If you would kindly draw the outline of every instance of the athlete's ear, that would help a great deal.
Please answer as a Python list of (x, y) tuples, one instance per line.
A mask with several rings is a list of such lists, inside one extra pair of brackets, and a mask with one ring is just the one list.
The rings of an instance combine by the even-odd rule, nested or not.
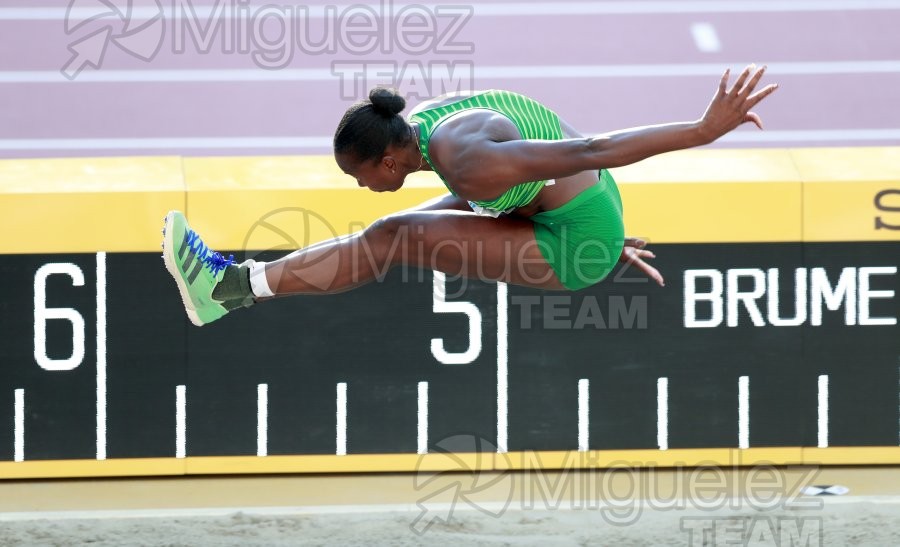
[(396, 170), (397, 166), (395, 159), (391, 156), (384, 156), (382, 159), (382, 163), (386, 168), (392, 172)]

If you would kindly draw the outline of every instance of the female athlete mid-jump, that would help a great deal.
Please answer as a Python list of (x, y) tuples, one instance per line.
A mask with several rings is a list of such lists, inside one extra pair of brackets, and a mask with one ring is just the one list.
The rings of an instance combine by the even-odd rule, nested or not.
[(406, 101), (390, 89), (375, 88), (367, 99), (351, 106), (340, 121), (334, 137), (334, 153), (338, 166), (361, 186), (377, 192), (399, 190), (410, 173), (431, 169), (441, 178), (451, 193), (414, 209), (383, 217), (361, 232), (315, 244), (268, 263), (249, 260), (239, 265), (209, 249), (180, 212), (171, 211), (165, 219), (163, 250), (165, 265), (176, 281), (189, 317), (196, 326), (214, 321), (230, 311), (276, 295), (342, 293), (377, 278), (393, 266), (402, 264), (433, 269), (448, 274), (553, 290), (578, 290), (605, 279), (618, 261), (631, 263), (663, 286), (662, 275), (643, 259), (655, 257), (640, 240), (624, 237), (621, 196), (607, 169), (628, 165), (657, 154), (708, 144), (747, 121), (762, 127), (761, 119), (749, 110), (777, 88), (775, 83), (754, 92), (766, 69), (749, 66), (728, 89), (729, 71), (725, 72), (705, 113), (696, 121), (627, 129), (585, 138), (548, 108), (525, 96), (506, 91), (468, 92), (440, 97), (419, 105), (407, 120), (400, 116)]

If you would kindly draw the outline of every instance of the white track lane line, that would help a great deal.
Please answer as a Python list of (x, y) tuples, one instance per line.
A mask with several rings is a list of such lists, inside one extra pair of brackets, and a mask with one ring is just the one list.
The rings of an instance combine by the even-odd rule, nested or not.
[[(40, 71), (0, 71), (0, 84), (33, 83), (50, 83), (74, 85), (84, 83), (191, 82), (337, 82), (341, 78), (329, 68), (315, 69), (291, 69), (275, 70), (253, 69), (200, 69), (84, 70), (73, 80), (68, 80), (58, 70)], [(660, 77), (721, 76), (727, 66), (735, 72), (757, 60), (706, 63), (593, 65), (515, 65), (475, 66), (471, 77), (477, 79), (578, 79)], [(801, 75), (900, 74), (900, 60), (864, 60), (860, 61), (768, 62), (768, 76)], [(428, 66), (431, 79), (448, 82), (459, 78), (461, 67), (443, 62), (437, 62)], [(367, 80), (384, 79), (384, 69), (397, 67), (396, 63), (369, 63), (365, 68)], [(364, 68), (360, 65), (360, 77)]]
[(763, 131), (753, 130), (731, 132), (716, 142), (737, 143), (764, 143), (783, 142), (787, 143), (806, 142), (821, 142), (825, 143), (839, 141), (863, 142), (874, 141), (896, 141), (900, 144), (900, 128), (886, 128), (882, 129), (833, 129), (811, 130), (767, 130)]
[[(484, 17), (588, 15), (715, 13), (758, 13), (815, 12), (893, 10), (900, 9), (900, 0), (832, 0), (825, 2), (818, 0), (697, 0), (689, 1), (641, 0), (623, 1), (574, 2), (494, 3), (473, 4), (474, 15)], [(161, 14), (168, 19), (182, 19), (185, 9), (190, 13), (191, 8), (197, 17), (206, 20), (214, 13), (227, 19), (246, 15), (230, 7), (231, 3), (222, 3), (220, 7), (183, 2), (184, 9), (175, 9), (164, 1), (165, 6), (161, 11), (155, 6), (137, 6), (132, 9), (131, 20), (147, 20), (155, 18)], [(0, 20), (40, 20), (61, 21), (66, 19), (68, 8), (40, 7), (9, 7), (0, 9)], [(318, 19), (326, 16), (325, 6), (296, 7), (300, 2), (291, 2), (284, 5), (295, 8), (282, 10), (290, 17)], [(406, 6), (423, 7), (433, 13), (437, 6), (432, 5), (396, 3), (389, 11), (376, 4), (366, 4), (379, 17), (396, 14)], [(104, 14), (102, 4), (97, 6), (71, 9), (70, 20), (84, 20)], [(334, 5), (334, 17), (346, 12), (352, 5)], [(263, 6), (251, 6), (258, 10)], [(106, 10), (113, 17), (112, 11)]]
[(227, 138), (177, 137), (175, 138), (130, 138), (118, 139), (114, 138), (94, 139), (0, 139), (0, 150), (96, 150), (173, 149), (211, 149), (215, 148), (228, 149), (266, 148), (285, 149), (330, 148), (333, 142), (333, 137), (233, 137)]
[[(10, 512), (0, 513), (0, 522), (44, 520), (128, 519), (149, 518), (210, 518), (231, 516), (239, 513), (258, 516), (290, 516), (336, 514), (351, 514), (420, 513), (423, 507), (414, 503), (404, 504), (339, 505), (307, 506), (283, 506), (195, 508), (104, 510), (68, 511)], [(428, 510), (441, 515), (451, 509), (455, 512), (462, 511), (498, 512), (504, 510), (517, 511), (530, 510), (519, 506), (515, 502), (511, 505), (507, 502), (484, 502), (480, 501), (476, 504), (458, 503), (428, 504)], [(840, 505), (862, 503), (882, 505), (900, 505), (900, 496), (850, 496), (836, 497), (816, 497), (826, 505)], [(617, 507), (614, 502), (608, 503), (601, 500), (591, 500), (591, 507)], [(583, 506), (574, 506), (572, 510), (583, 511)], [(746, 498), (730, 497), (723, 501)], [(560, 509), (569, 510), (565, 505), (560, 505)]]
[[(57, 150), (149, 150), (172, 149), (195, 150), (218, 149), (284, 149), (291, 150), (314, 149), (331, 149), (332, 137), (321, 136), (317, 137), (230, 137), (226, 138), (186, 137), (161, 138), (47, 139), (0, 139), (0, 150), (16, 151)], [(852, 129), (737, 131), (724, 136), (717, 141), (721, 143), (822, 143), (837, 142), (882, 143), (887, 141), (900, 143), (900, 128), (880, 129)]]

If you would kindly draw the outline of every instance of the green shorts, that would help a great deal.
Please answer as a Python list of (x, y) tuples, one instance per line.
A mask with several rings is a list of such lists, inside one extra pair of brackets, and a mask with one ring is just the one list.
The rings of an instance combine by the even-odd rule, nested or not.
[(621, 198), (615, 182), (607, 170), (601, 170), (598, 184), (587, 188), (561, 207), (533, 215), (535, 238), (544, 257), (556, 274), (561, 283), (569, 290), (578, 290), (592, 285), (604, 279), (616, 265), (622, 251), (624, 242), (624, 230)]

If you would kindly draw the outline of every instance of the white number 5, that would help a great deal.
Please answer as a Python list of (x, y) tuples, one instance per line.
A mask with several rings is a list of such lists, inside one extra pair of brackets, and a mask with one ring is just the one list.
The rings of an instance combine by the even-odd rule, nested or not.
[(449, 353), (444, 348), (444, 339), (434, 337), (431, 341), (431, 350), (434, 356), (440, 363), (449, 365), (466, 364), (474, 362), (480, 354), (482, 347), (482, 316), (476, 305), (470, 302), (446, 302), (446, 278), (444, 273), (435, 271), (433, 281), (433, 313), (463, 313), (469, 318), (469, 345), (466, 351), (459, 353)]

